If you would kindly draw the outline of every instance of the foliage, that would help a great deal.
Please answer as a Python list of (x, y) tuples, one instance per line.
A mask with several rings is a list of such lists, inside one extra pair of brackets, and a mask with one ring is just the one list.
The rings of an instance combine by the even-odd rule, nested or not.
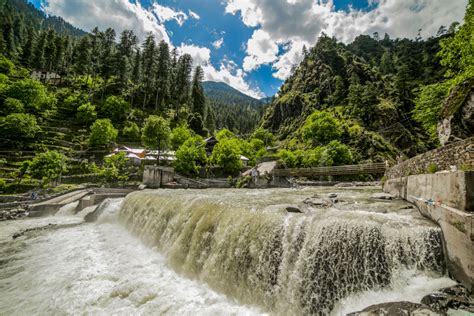
[(150, 115), (146, 120), (144, 126), (142, 130), (142, 143), (149, 148), (161, 150), (167, 148), (170, 138), (171, 133), (168, 121), (162, 117), (153, 115)]
[(14, 68), (14, 64), (8, 59), (4, 56), (0, 54), (0, 74), (3, 74), (8, 75), (12, 72)]
[(127, 157), (125, 152), (120, 152), (112, 156), (104, 158), (104, 163), (103, 167), (99, 170), (99, 174), (101, 178), (110, 183), (111, 182), (121, 181), (123, 183), (129, 179), (129, 166), (128, 168), (129, 161)]
[(442, 103), (448, 94), (450, 86), (449, 82), (443, 82), (424, 86), (420, 90), (413, 113), (414, 119), (420, 123), (428, 132), (432, 139), (437, 139), (437, 135), (436, 130)]
[(217, 132), (215, 138), (216, 136), (217, 141), (222, 141), (222, 140), (236, 137), (235, 134), (228, 130), (228, 129), (225, 128)]
[(130, 111), (130, 104), (121, 97), (117, 96), (109, 96), (106, 100), (101, 110), (101, 114), (105, 117), (110, 118), (114, 122), (118, 123), (122, 122), (126, 119), (128, 114)]
[(302, 128), (302, 133), (305, 140), (309, 141), (313, 144), (318, 144), (323, 145), (335, 139), (339, 139), (342, 132), (340, 123), (330, 113), (320, 111), (316, 111), (309, 116)]
[(17, 99), (23, 103), (27, 112), (36, 113), (41, 113), (54, 108), (56, 104), (56, 100), (47, 90), (43, 84), (38, 81), (30, 79), (24, 79), (15, 82), (11, 85), (8, 88), (5, 92), (6, 97)]
[(23, 103), (19, 100), (12, 98), (8, 98), (4, 100), (3, 108), (2, 106), (1, 110), (1, 114), (7, 115), (11, 113), (23, 113), (24, 111), (24, 107)]
[(206, 164), (207, 158), (206, 152), (202, 142), (202, 137), (198, 136), (194, 136), (189, 138), (180, 146), (176, 152), (176, 160), (174, 165), (177, 172), (187, 175), (198, 175), (202, 167), (202, 166)]
[(34, 178), (41, 179), (45, 185), (46, 184), (59, 177), (59, 175), (67, 170), (67, 157), (63, 154), (56, 151), (50, 151), (43, 153), (39, 154), (34, 157), (29, 167), (29, 171)]
[(8, 115), (5, 117), (0, 117), (0, 134), (2, 135), (3, 141), (9, 141), (13, 143), (23, 142), (34, 139), (35, 137), (41, 130), (37, 123), (35, 116), (31, 114), (14, 113)]
[(141, 132), (139, 126), (134, 122), (127, 122), (122, 132), (123, 136), (127, 137), (129, 140), (136, 141), (140, 141), (141, 136)]
[(94, 105), (93, 105), (89, 102), (83, 104), (77, 108), (76, 119), (81, 123), (85, 125), (88, 125), (95, 121), (97, 117), (96, 109)]
[(185, 125), (181, 125), (176, 127), (171, 131), (170, 140), (171, 144), (171, 148), (175, 150), (185, 143), (185, 141), (191, 138), (193, 134), (191, 130)]
[(332, 140), (327, 146), (325, 146), (321, 155), (321, 166), (333, 166), (349, 164), (353, 163), (353, 158), (350, 149), (347, 145), (343, 144), (336, 140)]
[(233, 174), (239, 171), (242, 167), (242, 162), (240, 159), (241, 152), (239, 139), (235, 138), (222, 138), (216, 145), (213, 150), (210, 160), (213, 164), (222, 167), (224, 171), (230, 174)]
[(256, 139), (263, 141), (265, 146), (273, 146), (275, 141), (275, 138), (273, 134), (265, 128), (259, 127), (253, 133), (251, 138)]
[(97, 119), (93, 124), (90, 129), (91, 131), (89, 137), (89, 144), (92, 146), (97, 146), (110, 144), (116, 140), (118, 132), (114, 127), (109, 119)]
[(429, 163), (427, 167), (427, 172), (431, 174), (432, 174), (436, 173), (439, 169), (437, 164), (435, 163)]

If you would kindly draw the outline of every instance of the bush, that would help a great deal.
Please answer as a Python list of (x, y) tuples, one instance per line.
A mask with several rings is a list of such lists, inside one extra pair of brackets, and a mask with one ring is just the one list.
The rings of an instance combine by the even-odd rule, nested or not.
[(96, 120), (97, 116), (96, 110), (95, 106), (89, 102), (83, 104), (77, 108), (76, 118), (81, 124), (88, 125)]
[(438, 171), (438, 167), (436, 163), (430, 163), (427, 167), (427, 172), (431, 174), (433, 174), (437, 172)]
[(353, 163), (353, 158), (350, 149), (347, 145), (343, 144), (336, 140), (333, 140), (326, 146), (324, 148), (321, 156), (320, 165), (325, 166), (333, 166), (349, 164)]
[(4, 56), (0, 54), (0, 74), (10, 75), (13, 70), (14, 70), (14, 66), (13, 62), (12, 62)]
[(45, 113), (45, 111), (51, 110), (55, 108), (56, 103), (56, 99), (52, 95), (48, 93), (46, 87), (40, 82), (35, 80), (29, 79), (25, 79), (14, 82), (11, 86), (9, 86), (6, 92), (6, 96), (12, 98), (19, 100), (23, 103), (27, 112), (38, 113)]
[(104, 179), (105, 181), (113, 183), (113, 182), (120, 181), (123, 183), (129, 179), (129, 170), (128, 165), (129, 161), (126, 156), (125, 152), (121, 152), (112, 156), (104, 158), (104, 166), (100, 169), (99, 173), (100, 177)]
[(23, 103), (19, 100), (12, 98), (8, 98), (4, 100), (4, 105), (1, 109), (1, 114), (6, 115), (13, 113), (23, 113), (24, 111), (24, 107)]
[(303, 137), (305, 140), (309, 141), (313, 144), (318, 145), (324, 145), (328, 143), (333, 140), (340, 138), (342, 133), (342, 129), (339, 121), (335, 119), (332, 115), (326, 112), (316, 111), (308, 117), (302, 129)]
[(259, 128), (257, 128), (252, 135), (252, 139), (258, 139), (262, 141), (263, 141), (264, 145), (267, 146), (273, 146), (275, 141), (274, 135), (269, 131), (261, 127)]
[(7, 187), (7, 184), (5, 180), (6, 179), (0, 178), (0, 192), (4, 192), (5, 191)]
[(31, 174), (34, 178), (42, 180), (44, 185), (59, 177), (59, 175), (67, 170), (67, 157), (63, 154), (56, 151), (50, 151), (36, 155), (29, 166), (29, 170)]
[(89, 138), (89, 144), (93, 146), (110, 144), (116, 140), (118, 132), (113, 126), (109, 119), (97, 119), (91, 127), (91, 132)]
[(37, 134), (40, 130), (40, 128), (37, 123), (35, 116), (30, 114), (14, 113), (0, 119), (0, 131), (3, 138), (11, 143), (19, 143), (27, 141), (34, 139)]

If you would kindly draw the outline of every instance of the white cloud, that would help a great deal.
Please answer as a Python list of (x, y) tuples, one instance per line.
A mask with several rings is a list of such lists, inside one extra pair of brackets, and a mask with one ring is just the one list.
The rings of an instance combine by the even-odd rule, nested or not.
[[(370, 11), (359, 11), (351, 8), (347, 11), (336, 11), (332, 0), (227, 0), (226, 13), (233, 14), (239, 13), (244, 24), (256, 29), (247, 43), (247, 56), (244, 62), (244, 70), (249, 71), (255, 69), (264, 64), (271, 64), (276, 70), (275, 77), (282, 79), (288, 76), (292, 65), (299, 62), (301, 58), (300, 52), (303, 45), (313, 46), (322, 31), (346, 43), (351, 41), (359, 34), (387, 33), (394, 37), (403, 37), (414, 38), (418, 33), (418, 29), (422, 29), (421, 35), (425, 38), (436, 34), (440, 25), (448, 26), (453, 22), (462, 20), (466, 6), (468, 0), (370, 0), (370, 4), (375, 7)], [(283, 53), (278, 53), (278, 48), (283, 48)]]
[(240, 91), (243, 93), (256, 98), (261, 98), (265, 96), (258, 88), (251, 87), (245, 80), (245, 72), (237, 66), (237, 65), (234, 61), (225, 59), (221, 62), (219, 68), (217, 69), (211, 64), (211, 52), (209, 48), (192, 45), (181, 44), (178, 48), (178, 52), (180, 55), (186, 53), (191, 55), (193, 59), (193, 66), (201, 66), (204, 72), (206, 81), (212, 81), (223, 82)]
[(200, 16), (196, 13), (191, 10), (188, 10), (189, 15), (194, 19), (199, 20), (200, 20)]
[(184, 12), (180, 11), (176, 11), (171, 8), (163, 6), (157, 3), (154, 3), (152, 7), (152, 12), (155, 13), (159, 20), (163, 23), (167, 21), (174, 20), (181, 26), (182, 26), (184, 22), (188, 19), (188, 17)]
[(224, 42), (224, 39), (222, 38), (220, 38), (218, 39), (212, 43), (212, 46), (216, 49), (217, 49), (221, 48)]
[[(181, 11), (177, 11), (171, 8), (163, 6), (155, 2), (149, 9), (142, 6), (139, 1), (123, 0), (48, 0), (43, 3), (43, 8), (46, 13), (61, 16), (67, 21), (76, 26), (87, 31), (90, 30), (96, 26), (103, 30), (109, 27), (114, 28), (118, 34), (126, 29), (133, 30), (140, 40), (143, 40), (148, 32), (152, 32), (156, 36), (157, 40), (164, 40), (169, 43), (170, 40), (165, 27), (163, 23), (174, 20), (181, 25), (189, 18), (187, 14)], [(198, 15), (189, 10), (189, 15), (195, 19), (199, 19)]]

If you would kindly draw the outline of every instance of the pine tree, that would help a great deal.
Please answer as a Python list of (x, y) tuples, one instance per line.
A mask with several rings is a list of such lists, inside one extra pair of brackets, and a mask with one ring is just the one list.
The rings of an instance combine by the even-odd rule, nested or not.
[(194, 73), (192, 85), (192, 90), (191, 94), (192, 102), (192, 112), (200, 115), (203, 119), (205, 116), (206, 100), (203, 89), (202, 83), (204, 76), (203, 69), (199, 66), (197, 66)]
[(158, 48), (158, 54), (159, 54), (156, 78), (157, 78), (157, 88), (155, 104), (155, 111), (158, 111), (158, 106), (165, 107), (165, 102), (169, 102), (170, 76), (170, 72), (171, 58), (169, 49), (169, 45), (165, 42), (161, 41)]
[(33, 28), (29, 27), (27, 33), (27, 38), (22, 48), (22, 52), (20, 60), (22, 64), (26, 67), (30, 67), (32, 63), (33, 57), (36, 34)]
[(175, 88), (176, 86), (175, 95), (175, 102), (176, 112), (178, 112), (180, 107), (184, 105), (188, 104), (191, 80), (192, 64), (192, 57), (188, 54), (183, 54), (179, 59), (177, 63), (176, 70), (176, 75)]
[(33, 57), (33, 61), (32, 66), (36, 69), (43, 69), (45, 65), (45, 60), (44, 55), (46, 40), (46, 35), (47, 35), (45, 31), (42, 31), (40, 34), (35, 46)]
[(90, 40), (88, 36), (84, 36), (79, 42), (75, 48), (74, 69), (75, 73), (81, 75), (90, 74), (91, 56), (91, 45)]
[(144, 86), (144, 95), (142, 108), (145, 109), (147, 102), (147, 97), (152, 84), (154, 81), (155, 67), (155, 52), (156, 54), (155, 45), (156, 47), (154, 36), (151, 32), (149, 32), (142, 46), (143, 47), (142, 58), (142, 75)]
[(55, 59), (56, 55), (56, 38), (54, 30), (51, 29), (47, 31), (46, 37), (46, 41), (44, 50), (45, 70), (50, 71), (53, 69)]

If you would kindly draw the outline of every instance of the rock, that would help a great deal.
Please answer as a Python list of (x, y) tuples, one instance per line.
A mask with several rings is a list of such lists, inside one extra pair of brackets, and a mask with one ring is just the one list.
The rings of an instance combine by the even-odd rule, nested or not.
[(460, 285), (456, 285), (456, 286), (445, 288), (433, 293), (427, 295), (420, 301), (425, 304), (434, 310), (441, 312), (446, 312), (450, 309), (459, 310), (463, 310), (469, 312), (474, 313), (474, 297), (469, 295), (468, 291), (464, 287)]
[(400, 316), (417, 315), (421, 316), (436, 315), (445, 315), (445, 313), (440, 313), (435, 311), (431, 309), (426, 305), (403, 301), (405, 302), (396, 302), (384, 303), (370, 306), (358, 312), (348, 314), (348, 316), (380, 316), (384, 315), (391, 316)]
[(373, 199), (386, 200), (391, 200), (395, 199), (395, 196), (392, 195), (387, 193), (375, 193), (371, 195), (372, 200)]
[(323, 198), (315, 197), (313, 195), (313, 197), (305, 199), (303, 202), (303, 203), (312, 207), (330, 207), (333, 205), (333, 201), (327, 198)]
[(303, 213), (298, 207), (294, 206), (287, 206), (286, 209), (287, 212), (292, 213)]
[(335, 193), (330, 193), (326, 195), (328, 196), (328, 197), (332, 199), (337, 197), (338, 195)]
[(147, 186), (144, 184), (140, 184), (138, 187), (139, 190), (144, 190)]

